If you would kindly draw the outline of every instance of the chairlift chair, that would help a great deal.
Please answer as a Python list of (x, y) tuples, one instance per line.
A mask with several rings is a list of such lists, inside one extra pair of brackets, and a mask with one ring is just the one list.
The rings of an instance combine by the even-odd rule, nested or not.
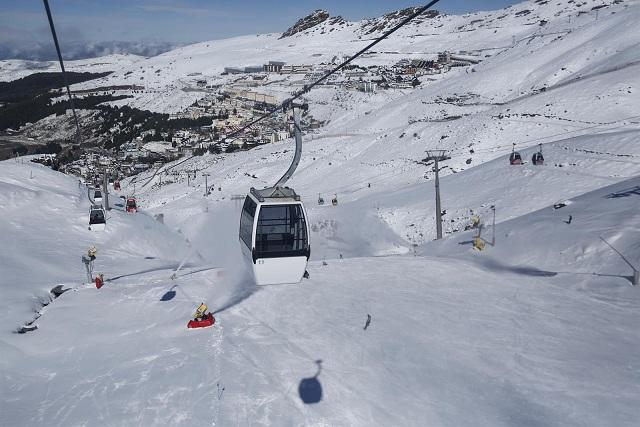
[(89, 226), (89, 230), (96, 231), (104, 231), (106, 227), (106, 217), (105, 212), (102, 206), (96, 205), (92, 205), (90, 211)]
[(324, 200), (319, 192), (318, 201), (318, 205), (324, 205)]
[(510, 155), (509, 160), (511, 165), (522, 165), (522, 158), (519, 152), (515, 151), (515, 143), (513, 143), (512, 153)]
[(250, 266), (257, 285), (264, 285), (300, 282), (306, 270), (307, 263), (310, 256), (309, 229), (306, 212), (299, 195), (291, 188), (284, 186), (297, 167), (301, 156), (302, 144), (299, 119), (294, 109), (296, 150), (290, 167), (274, 186), (260, 190), (252, 188), (245, 199), (240, 218), (239, 237), (241, 249), (245, 259)]
[(129, 197), (126, 201), (126, 212), (129, 213), (135, 213), (137, 212), (137, 208), (136, 199), (133, 197)]

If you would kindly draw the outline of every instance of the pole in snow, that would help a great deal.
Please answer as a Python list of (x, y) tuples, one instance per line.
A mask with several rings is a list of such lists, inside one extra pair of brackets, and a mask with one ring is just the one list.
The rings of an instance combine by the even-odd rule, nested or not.
[(202, 174), (205, 178), (205, 191), (204, 196), (208, 196), (209, 195), (208, 182), (207, 178), (211, 175), (208, 173), (202, 173)]
[(495, 240), (495, 205), (492, 205), (491, 208), (493, 213), (492, 230), (492, 246), (495, 246), (496, 241)]
[(632, 268), (633, 272), (632, 281), (632, 285), (636, 286), (640, 284), (640, 270), (633, 264), (619, 251), (617, 249), (601, 236), (600, 235), (600, 239), (615, 252), (621, 257), (624, 262)]
[(442, 214), (440, 196), (439, 173), (439, 161), (451, 159), (447, 154), (446, 150), (436, 150), (434, 151), (427, 151), (427, 157), (421, 162), (434, 161), (435, 180), (436, 214), (436, 221), (437, 239), (442, 239)]
[(103, 197), (105, 201), (105, 208), (107, 211), (110, 210), (109, 203), (108, 194), (108, 173), (106, 168), (105, 167), (103, 174)]

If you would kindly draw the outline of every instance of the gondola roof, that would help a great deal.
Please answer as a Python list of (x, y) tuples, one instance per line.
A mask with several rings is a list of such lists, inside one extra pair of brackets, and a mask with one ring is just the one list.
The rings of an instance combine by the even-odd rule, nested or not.
[(300, 197), (295, 191), (295, 190), (289, 187), (281, 187), (277, 186), (275, 187), (271, 187), (260, 190), (253, 188), (251, 188), (250, 192), (258, 201), (263, 202), (267, 199), (271, 199), (275, 198), (280, 199), (290, 199), (293, 201), (300, 201)]

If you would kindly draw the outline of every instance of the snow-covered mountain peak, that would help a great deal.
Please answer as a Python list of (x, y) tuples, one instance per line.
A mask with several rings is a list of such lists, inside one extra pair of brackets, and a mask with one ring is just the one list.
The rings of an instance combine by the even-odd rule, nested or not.
[(314, 27), (324, 22), (330, 17), (329, 13), (325, 10), (321, 9), (317, 9), (308, 15), (300, 19), (292, 26), (284, 32), (280, 38), (285, 38)]

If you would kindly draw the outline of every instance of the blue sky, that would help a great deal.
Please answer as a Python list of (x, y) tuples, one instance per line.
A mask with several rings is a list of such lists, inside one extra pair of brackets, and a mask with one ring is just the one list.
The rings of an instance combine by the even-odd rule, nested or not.
[[(61, 43), (83, 42), (88, 44), (107, 41), (185, 43), (249, 34), (283, 31), (299, 18), (318, 8), (327, 9), (331, 15), (341, 15), (349, 21), (378, 16), (390, 11), (419, 4), (415, 1), (399, 0), (283, 0), (275, 1), (249, 0), (49, 0)], [(50, 36), (42, 0), (2, 0), (0, 11), (0, 58), (2, 55), (2, 45), (6, 49), (10, 47), (17, 51), (38, 45), (49, 43)], [(435, 8), (450, 14), (501, 8), (519, 2), (515, 0), (441, 0)]]

